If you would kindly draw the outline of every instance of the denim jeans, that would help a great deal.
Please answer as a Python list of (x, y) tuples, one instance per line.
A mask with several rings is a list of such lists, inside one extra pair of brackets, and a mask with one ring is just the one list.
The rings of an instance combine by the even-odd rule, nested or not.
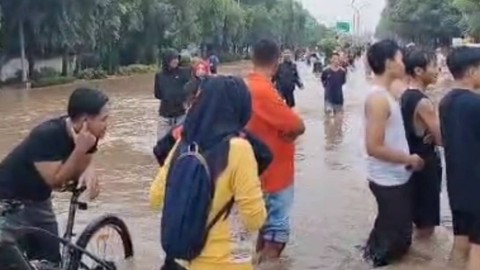
[(285, 243), (285, 244), (289, 241), (290, 229), (290, 212), (294, 197), (294, 187), (293, 185), (281, 191), (273, 193), (266, 193), (265, 198), (268, 215), (267, 220), (261, 232), (263, 239), (269, 241), (279, 243)]

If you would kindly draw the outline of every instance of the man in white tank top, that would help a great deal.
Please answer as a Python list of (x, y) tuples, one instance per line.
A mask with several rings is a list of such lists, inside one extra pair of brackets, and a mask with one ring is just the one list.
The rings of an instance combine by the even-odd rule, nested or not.
[(365, 107), (365, 140), (367, 155), (367, 174), (370, 188), (377, 202), (379, 211), (376, 220), (365, 249), (365, 258), (371, 261), (375, 267), (385, 266), (401, 258), (408, 250), (411, 244), (412, 231), (411, 190), (408, 181), (413, 171), (421, 169), (423, 165), (423, 161), (419, 156), (410, 154), (397, 93), (391, 87), (393, 82), (406, 76), (400, 48), (393, 40), (383, 40), (372, 45), (367, 51), (367, 60), (375, 76), (373, 82), (372, 90), (367, 97)]

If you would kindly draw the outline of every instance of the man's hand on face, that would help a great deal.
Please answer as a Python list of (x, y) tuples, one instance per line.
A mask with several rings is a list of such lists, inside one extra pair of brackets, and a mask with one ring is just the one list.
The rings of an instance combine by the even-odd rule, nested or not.
[(80, 176), (78, 186), (79, 188), (84, 186), (86, 187), (86, 191), (90, 200), (93, 200), (99, 196), (100, 190), (99, 180), (96, 174), (95, 169), (91, 166), (87, 168), (84, 173)]
[(86, 153), (96, 144), (97, 140), (97, 139), (88, 129), (86, 122), (84, 122), (81, 129), (78, 133), (76, 133), (72, 125), (71, 130), (72, 128), (71, 133), (73, 137), (76, 146), (82, 153)]

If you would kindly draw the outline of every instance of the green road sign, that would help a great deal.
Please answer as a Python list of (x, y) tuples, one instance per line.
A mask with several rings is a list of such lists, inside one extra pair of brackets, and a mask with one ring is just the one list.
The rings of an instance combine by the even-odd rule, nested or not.
[(348, 22), (340, 21), (336, 23), (336, 29), (338, 32), (345, 33), (350, 33), (350, 23)]

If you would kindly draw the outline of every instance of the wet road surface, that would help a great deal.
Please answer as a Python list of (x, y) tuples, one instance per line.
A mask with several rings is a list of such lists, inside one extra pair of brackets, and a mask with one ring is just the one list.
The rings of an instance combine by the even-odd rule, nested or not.
[[(305, 120), (307, 128), (306, 134), (300, 138), (297, 144), (296, 197), (292, 216), (293, 236), (280, 265), (265, 266), (261, 268), (279, 270), (283, 269), (296, 270), (318, 269), (325, 270), (356, 270), (371, 269), (362, 261), (359, 247), (366, 241), (375, 213), (375, 205), (366, 183), (363, 162), (362, 139), (362, 104), (368, 85), (364, 79), (362, 67), (350, 76), (345, 91), (345, 110), (344, 115), (325, 119), (323, 111), (323, 94), (319, 79), (312, 74), (309, 67), (299, 63), (300, 73), (305, 83), (305, 90), (296, 91), (298, 110)], [(0, 157), (2, 157), (29, 132), (30, 128), (44, 120), (65, 113), (66, 99), (76, 86), (86, 85), (105, 90), (112, 99), (111, 121), (108, 135), (102, 143), (95, 160), (102, 183), (102, 193), (98, 200), (91, 203), (88, 211), (79, 212), (76, 229), (80, 231), (87, 222), (105, 213), (115, 213), (127, 222), (133, 236), (136, 254), (135, 269), (159, 269), (162, 254), (159, 242), (159, 215), (148, 208), (148, 188), (158, 169), (151, 150), (155, 140), (158, 102), (153, 98), (153, 75), (140, 75), (132, 77), (90, 82), (80, 82), (73, 85), (26, 91), (14, 90), (0, 91), (0, 108), (2, 115), (0, 126)], [(440, 229), (432, 244), (416, 243), (410, 254), (402, 263), (385, 269), (411, 270), (420, 269), (451, 269), (444, 266), (451, 244), (451, 239), (445, 229)], [(68, 204), (68, 194), (55, 194), (55, 205), (60, 221), (61, 229), (65, 221)], [(245, 75), (250, 67), (244, 63), (223, 67), (223, 72)], [(444, 215), (445, 224), (449, 223), (448, 214)]]

